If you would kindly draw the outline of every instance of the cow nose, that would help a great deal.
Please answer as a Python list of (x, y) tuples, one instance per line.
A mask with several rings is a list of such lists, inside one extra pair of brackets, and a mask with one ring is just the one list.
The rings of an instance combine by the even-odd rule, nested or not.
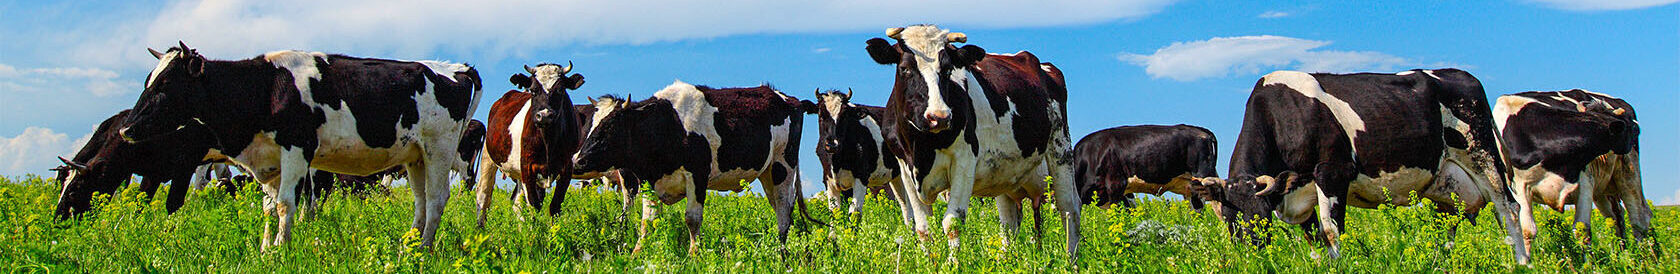
[(930, 112), (924, 113), (924, 117), (928, 122), (929, 130), (935, 132), (945, 129), (948, 125), (948, 121), (950, 116), (949, 112), (939, 111), (941, 112)]

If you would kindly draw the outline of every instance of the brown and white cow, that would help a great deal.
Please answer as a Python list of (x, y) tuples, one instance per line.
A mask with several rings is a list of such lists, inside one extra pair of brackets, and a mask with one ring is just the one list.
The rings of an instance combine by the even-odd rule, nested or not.
[[(1021, 199), (1040, 197), (1053, 186), (1058, 210), (1063, 214), (1069, 259), (1078, 259), (1080, 203), (1070, 167), (1073, 158), (1066, 116), (1066, 88), (1060, 72), (1048, 63), (1041, 63), (1035, 55), (1024, 51), (1012, 54), (989, 54), (976, 45), (953, 46), (967, 41), (967, 36), (931, 25), (887, 29), (886, 34), (897, 43), (876, 37), (867, 41), (869, 55), (879, 64), (894, 65), (894, 84), (883, 121), (893, 134), (887, 134), (887, 142), (900, 163), (907, 200), (911, 201), (916, 231), (923, 240), (930, 240), (928, 225), (929, 205), (939, 193), (949, 190), (951, 198), (942, 221), (952, 250), (949, 259), (954, 260), (959, 243), (957, 225), (965, 220), (971, 196), (997, 197), (1004, 232), (1011, 238), (1017, 231), (1021, 217)], [(1051, 175), (1061, 183), (1049, 184), (1044, 175)]]
[(307, 178), (310, 167), (342, 174), (366, 175), (403, 165), (409, 175), (415, 201), (412, 228), (420, 231), (423, 246), (433, 241), (449, 195), (448, 173), (460, 166), (458, 146), (481, 92), (481, 82), (476, 71), (467, 65), (432, 61), (404, 61), (363, 58), (302, 51), (274, 51), (247, 60), (209, 60), (182, 44), (163, 53), (151, 52), (161, 61), (148, 78), (127, 126), (118, 133), (130, 143), (163, 138), (188, 126), (208, 128), (207, 136), (214, 140), (208, 158), (229, 160), (249, 171), (266, 192), (265, 212), (279, 216), (276, 232), (263, 235), (263, 248), (284, 243), (289, 237), (297, 208), (295, 186)]
[(477, 209), (479, 225), (483, 226), (492, 197), (495, 175), (498, 171), (513, 178), (528, 204), (540, 210), (546, 186), (551, 182), (559, 184), (547, 211), (552, 215), (558, 215), (572, 174), (571, 156), (578, 150), (580, 126), (567, 90), (575, 90), (585, 82), (582, 74), (569, 74), (573, 67), (545, 63), (534, 67), (525, 67), (528, 74), (514, 74), (509, 81), (526, 91), (510, 90), (491, 106), (488, 128), (483, 149), (485, 153), (477, 179)]
[[(1499, 128), (1505, 160), (1509, 163), (1513, 178), (1510, 186), (1516, 199), (1525, 241), (1530, 243), (1537, 232), (1533, 216), (1532, 203), (1539, 203), (1561, 212), (1568, 205), (1574, 204), (1576, 228), (1585, 229), (1590, 241), (1590, 214), (1595, 209), (1613, 221), (1618, 237), (1625, 238), (1628, 222), (1633, 225), (1635, 239), (1644, 240), (1651, 228), (1652, 211), (1644, 197), (1639, 158), (1639, 124), (1633, 108), (1624, 100), (1601, 93), (1575, 89), (1566, 91), (1541, 92), (1533, 91), (1501, 96), (1494, 107), (1494, 120)], [(1624, 213), (1633, 220), (1624, 223)]]
[[(576, 175), (595, 175), (616, 169), (627, 182), (648, 182), (659, 201), (643, 200), (643, 221), (658, 218), (659, 203), (670, 204), (687, 200), (685, 220), (690, 238), (690, 253), (695, 252), (701, 242), (699, 236), (707, 190), (745, 191), (751, 181), (758, 180), (771, 206), (778, 216), (778, 238), (785, 242), (796, 204), (804, 213), (804, 200), (800, 198), (797, 152), (804, 113), (815, 105), (784, 94), (768, 86), (737, 88), (715, 88), (693, 85), (677, 81), (640, 102), (621, 102), (598, 109), (594, 116), (593, 126), (576, 159)], [(643, 222), (635, 250), (639, 252), (648, 235), (647, 222)]]

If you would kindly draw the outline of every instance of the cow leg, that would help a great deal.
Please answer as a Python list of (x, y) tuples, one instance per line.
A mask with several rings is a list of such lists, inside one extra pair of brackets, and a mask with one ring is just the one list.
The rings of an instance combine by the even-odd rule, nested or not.
[[(430, 185), (419, 183), (418, 178), (410, 177), (410, 185), (411, 193), (414, 198), (413, 211), (413, 215), (411, 225), (411, 230), (422, 231), (425, 227), (426, 208), (428, 204), (426, 201), (428, 197), (426, 190)], [(418, 163), (404, 164), (404, 169), (414, 173), (424, 168)]]
[(422, 164), (425, 170), (407, 170), (408, 176), (413, 184), (423, 184), (428, 185), (425, 192), (427, 203), (425, 226), (421, 234), (422, 246), (429, 246), (433, 243), (437, 231), (441, 223), (441, 219), (448, 200), (451, 194), (448, 175), (452, 168), (454, 159), (458, 159), (455, 150), (444, 149), (429, 154)]
[(1019, 226), (1022, 220), (1022, 212), (1021, 197), (1013, 195), (1002, 195), (994, 198), (996, 201), (996, 206), (999, 212), (999, 219), (1002, 235), (1002, 241), (1003, 245), (1006, 249), (1011, 246), (1011, 242), (1018, 234)]
[(614, 172), (618, 178), (616, 183), (622, 199), (621, 205), (621, 213), (618, 218), (618, 222), (623, 222), (631, 211), (635, 203), (637, 194), (641, 185), (640, 181), (636, 179), (627, 179), (622, 172)]
[[(642, 214), (639, 228), (638, 229), (638, 239), (636, 244), (632, 251), (632, 254), (639, 253), (643, 248), (646, 238), (650, 233), (651, 223), (657, 221), (659, 213), (659, 199), (650, 197), (637, 197), (642, 203)], [(766, 191), (768, 197), (769, 191)]]
[(906, 192), (909, 191), (905, 188), (903, 182), (896, 179), (887, 183), (888, 189), (894, 197), (895, 202), (899, 205), (901, 215), (901, 219), (906, 228), (914, 228), (915, 224), (914, 220), (915, 216), (913, 212), (912, 207), (917, 205), (909, 203), (908, 196), (913, 194)]
[(1356, 173), (1356, 169), (1352, 164), (1346, 163), (1335, 164), (1331, 163), (1321, 163), (1315, 169), (1315, 180), (1318, 184), (1317, 215), (1321, 232), (1328, 244), (1327, 249), (1330, 257), (1334, 259), (1340, 256), (1338, 238), (1344, 224), (1347, 202), (1348, 188)]
[(140, 186), (140, 190), (145, 194), (145, 201), (149, 202), (155, 194), (155, 193), (162, 183), (168, 179), (163, 176), (143, 176)]
[(853, 188), (851, 189), (852, 195), (852, 202), (848, 209), (848, 213), (853, 216), (857, 216), (861, 214), (862, 208), (866, 200), (866, 196), (870, 188), (864, 184), (862, 180), (857, 180), (854, 184)]
[(1613, 227), (1618, 238), (1623, 240), (1627, 239), (1624, 215), (1624, 211), (1622, 207), (1619, 198), (1611, 195), (1601, 195), (1594, 198), (1595, 206), (1599, 209), (1599, 213), (1611, 221)]
[[(688, 255), (693, 256), (698, 251), (701, 242), (700, 238), (701, 226), (703, 221), (704, 201), (707, 181), (704, 174), (694, 174), (690, 173), (691, 183), (685, 190), (687, 204), (687, 208), (684, 216), (689, 238)], [(785, 240), (786, 228), (784, 224), (781, 231)], [(556, 195), (561, 195), (558, 191)]]
[(1061, 211), (1066, 237), (1066, 244), (1070, 262), (1078, 262), (1079, 243), (1082, 237), (1081, 226), (1081, 213), (1083, 204), (1080, 198), (1077, 183), (1074, 182), (1072, 172), (1069, 168), (1074, 157), (1071, 152), (1067, 133), (1065, 128), (1059, 128), (1056, 132), (1047, 153), (1049, 157), (1048, 162), (1054, 182), (1051, 182), (1052, 193), (1056, 208)]
[(184, 172), (176, 172), (172, 174), (181, 174), (171, 180), (170, 187), (166, 202), (166, 211), (172, 214), (184, 205), (184, 201), (190, 185), (189, 182), (192, 178), (193, 173), (188, 173)]
[[(1643, 193), (1642, 178), (1638, 151), (1634, 151), (1622, 157), (1624, 169), (1617, 173), (1613, 182), (1618, 189), (1623, 204), (1633, 231), (1634, 238), (1641, 241), (1648, 237), (1652, 229), (1650, 222), (1652, 218), (1652, 210)], [(1660, 256), (1660, 247), (1653, 250), (1658, 250), (1657, 255)], [(1652, 241), (1654, 246), (1661, 241)]]
[(569, 177), (572, 172), (571, 168), (569, 164), (555, 165), (560, 169), (558, 173), (560, 178), (552, 180), (554, 187), (554, 193), (549, 204), (548, 211), (551, 216), (558, 216), (561, 212), (563, 203), (565, 199), (566, 195), (569, 190), (570, 181)]
[(214, 164), (206, 164), (195, 168), (193, 174), (192, 173), (193, 178), (191, 182), (191, 187), (195, 190), (202, 190), (207, 182), (211, 179), (209, 178), (211, 169)]
[(490, 157), (480, 157), (480, 161), (479, 168), (476, 175), (475, 190), (475, 197), (476, 215), (479, 228), (483, 228), (487, 219), (488, 211), (493, 202), (495, 175), (499, 168)]
[(524, 187), (522, 193), (527, 204), (533, 209), (539, 212), (543, 209), (543, 199), (545, 195), (546, 187), (544, 181), (537, 178), (537, 174), (530, 168), (522, 168), (519, 176), (519, 181)]
[(1136, 208), (1135, 198), (1133, 193), (1127, 193), (1122, 196), (1122, 201), (1124, 206), (1129, 209)]
[[(798, 194), (792, 194), (794, 187), (789, 182), (796, 182), (790, 179), (773, 178), (775, 171), (762, 175), (758, 179), (769, 203), (776, 215), (777, 221), (778, 241), (785, 244), (787, 238), (788, 232), (791, 227), (793, 219), (793, 209), (794, 203), (793, 199), (799, 199)], [(790, 171), (778, 163), (774, 163), (771, 169), (781, 169), (785, 172)], [(792, 176), (790, 172), (788, 176)]]
[(1581, 235), (1585, 237), (1586, 242), (1590, 244), (1593, 240), (1593, 236), (1591, 230), (1591, 215), (1593, 211), (1593, 198), (1596, 186), (1591, 173), (1585, 170), (1578, 174), (1577, 183), (1574, 220), (1577, 235)]
[(284, 244), (290, 237), (290, 232), (297, 210), (297, 204), (296, 187), (306, 179), (309, 168), (309, 161), (301, 148), (283, 148), (280, 157), (280, 177), (278, 181), (264, 182), (270, 184), (278, 184), (272, 187), (276, 203), (275, 211), (278, 215), (277, 228), (273, 238), (272, 245), (277, 246)]
[(957, 261), (957, 255), (960, 247), (961, 225), (965, 222), (974, 189), (976, 170), (978, 163), (975, 159), (975, 155), (971, 154), (967, 148), (960, 148), (954, 153), (955, 159), (948, 174), (950, 189), (946, 211), (942, 223), (943, 228), (946, 233), (948, 246), (947, 259), (955, 265)]

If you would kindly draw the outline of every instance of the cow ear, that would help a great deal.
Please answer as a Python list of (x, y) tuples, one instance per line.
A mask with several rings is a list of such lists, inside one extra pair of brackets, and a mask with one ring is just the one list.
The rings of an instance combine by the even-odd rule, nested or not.
[(982, 60), (986, 54), (984, 49), (974, 45), (966, 45), (957, 49), (957, 50), (953, 60), (958, 67), (968, 67)]
[(579, 88), (584, 84), (585, 80), (584, 76), (580, 74), (574, 74), (566, 79), (568, 79), (566, 86), (566, 90), (567, 89), (575, 90)]
[(516, 73), (511, 76), (509, 80), (513, 84), (517, 87), (523, 89), (529, 88), (531, 85), (531, 78), (524, 74), (520, 73)]
[(807, 114), (818, 114), (818, 109), (817, 105), (813, 102), (808, 100), (800, 100), (800, 104), (799, 106), (801, 110)]
[(901, 52), (897, 48), (892, 46), (887, 40), (880, 38), (873, 38), (866, 41), (867, 44), (866, 49), (873, 60), (880, 64), (895, 64), (899, 63), (902, 56)]
[(204, 71), (205, 61), (201, 56), (195, 56), (188, 59), (188, 66), (190, 75), (195, 77), (202, 76)]

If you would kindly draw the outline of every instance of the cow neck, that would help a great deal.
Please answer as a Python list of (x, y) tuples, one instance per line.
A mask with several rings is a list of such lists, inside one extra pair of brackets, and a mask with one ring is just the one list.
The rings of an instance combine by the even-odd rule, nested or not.
[(237, 157), (258, 133), (269, 130), (274, 127), (271, 117), (274, 107), (271, 101), (275, 92), (273, 85), (275, 78), (281, 71), (260, 58), (237, 61), (206, 61), (202, 78), (216, 80), (200, 82), (204, 86), (205, 102), (198, 102), (197, 124), (204, 126), (214, 142), (215, 148), (229, 157)]

